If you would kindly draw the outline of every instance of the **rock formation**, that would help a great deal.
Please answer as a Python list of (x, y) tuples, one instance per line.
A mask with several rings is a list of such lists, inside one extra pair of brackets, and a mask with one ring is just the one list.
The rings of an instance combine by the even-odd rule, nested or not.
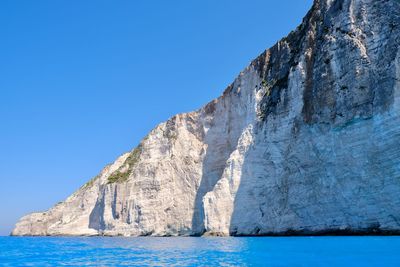
[(27, 215), (17, 223), (12, 235), (112, 235), (136, 236), (141, 235), (172, 236), (181, 235), (266, 235), (348, 233), (358, 234), (379, 233), (400, 233), (400, 0), (315, 0), (312, 8), (298, 28), (255, 59), (219, 97), (195, 112), (177, 115), (158, 126), (145, 137), (137, 148), (123, 155), (70, 197), (46, 212)]

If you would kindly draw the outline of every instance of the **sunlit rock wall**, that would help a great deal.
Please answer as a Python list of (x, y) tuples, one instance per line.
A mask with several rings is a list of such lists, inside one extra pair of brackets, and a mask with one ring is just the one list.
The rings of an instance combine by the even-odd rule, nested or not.
[(254, 60), (218, 98), (195, 112), (177, 115), (157, 127), (132, 151), (123, 155), (65, 201), (46, 212), (27, 215), (20, 220), (12, 234), (17, 235), (168, 235), (283, 235), (337, 233), (400, 233), (400, 0), (316, 0), (311, 10), (298, 28)]

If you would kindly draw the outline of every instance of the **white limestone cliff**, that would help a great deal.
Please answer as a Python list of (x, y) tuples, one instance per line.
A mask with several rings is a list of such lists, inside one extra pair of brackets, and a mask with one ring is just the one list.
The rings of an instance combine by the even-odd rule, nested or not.
[(120, 235), (129, 236), (148, 235), (165, 236), (188, 235), (279, 235), (341, 233), (345, 234), (400, 233), (400, 0), (316, 0), (311, 10), (298, 28), (253, 61), (218, 98), (195, 112), (177, 115), (156, 127), (134, 150), (123, 155), (65, 201), (42, 213), (33, 213), (20, 219), (12, 235)]

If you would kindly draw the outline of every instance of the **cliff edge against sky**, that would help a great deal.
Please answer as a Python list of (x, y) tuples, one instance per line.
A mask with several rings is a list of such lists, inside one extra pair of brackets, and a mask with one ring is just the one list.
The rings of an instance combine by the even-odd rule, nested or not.
[(218, 98), (195, 112), (176, 115), (150, 132), (135, 149), (119, 158), (67, 199), (45, 212), (27, 215), (18, 222), (11, 235), (121, 235), (128, 236), (151, 235), (161, 236), (192, 235), (277, 235), (339, 233), (363, 234), (374, 233), (400, 233), (400, 0), (315, 0), (312, 8), (298, 28), (254, 60)]

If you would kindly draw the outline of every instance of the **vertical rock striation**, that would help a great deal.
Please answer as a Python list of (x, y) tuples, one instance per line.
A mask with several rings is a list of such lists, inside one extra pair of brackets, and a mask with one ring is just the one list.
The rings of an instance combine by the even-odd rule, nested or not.
[(124, 235), (128, 236), (149, 235), (165, 236), (176, 235), (268, 235), (340, 233), (400, 233), (400, 0), (315, 0), (314, 5), (299, 27), (253, 61), (218, 98), (195, 112), (177, 115), (156, 127), (134, 150), (123, 155), (65, 201), (45, 212), (26, 215), (17, 224), (12, 235)]

